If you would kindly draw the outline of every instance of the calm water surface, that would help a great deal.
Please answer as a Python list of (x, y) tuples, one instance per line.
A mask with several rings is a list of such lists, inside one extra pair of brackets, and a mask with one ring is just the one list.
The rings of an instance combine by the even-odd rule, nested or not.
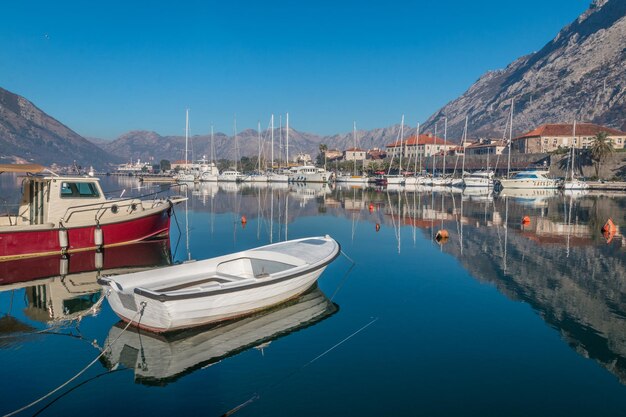
[[(70, 257), (66, 275), (61, 276), (62, 261), (7, 263), (0, 267), (0, 365), (7, 388), (0, 398), (0, 414), (9, 413), (44, 395), (78, 373), (113, 340), (112, 348), (76, 381), (20, 415), (208, 415), (270, 416), (493, 415), (624, 415), (626, 411), (626, 241), (619, 232), (608, 244), (598, 229), (611, 216), (619, 226), (626, 224), (626, 197), (606, 195), (573, 196), (543, 192), (502, 196), (399, 188), (384, 190), (314, 186), (247, 186), (204, 184), (188, 188), (189, 204), (177, 207), (170, 241), (141, 244), (97, 254)], [(97, 275), (143, 269), (191, 259), (203, 259), (281, 240), (328, 233), (340, 242), (345, 253), (327, 268), (315, 288), (297, 300), (246, 319), (166, 337), (131, 331), (124, 331), (105, 300), (99, 307), (100, 289), (95, 283)], [(133, 178), (103, 178), (103, 187), (114, 193), (152, 193), (167, 187), (156, 185), (139, 190)], [(0, 174), (0, 204), (10, 209), (20, 179)], [(450, 232), (448, 241), (437, 243), (434, 237), (442, 228)], [(522, 217), (530, 216), (530, 224), (522, 225)], [(248, 218), (244, 228), (240, 221), (242, 215)]]

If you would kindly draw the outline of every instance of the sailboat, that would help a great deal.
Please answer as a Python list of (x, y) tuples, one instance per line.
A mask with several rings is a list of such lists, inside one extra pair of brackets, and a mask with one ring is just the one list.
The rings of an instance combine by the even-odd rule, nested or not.
[[(574, 173), (575, 169), (575, 152), (576, 130), (576, 121), (574, 121), (573, 128), (573, 138), (570, 153), (571, 179), (564, 182), (563, 187), (565, 191), (574, 190), (585, 190), (589, 189), (589, 185), (587, 183), (576, 178)], [(567, 172), (566, 175), (567, 178)]]
[(488, 169), (472, 172), (465, 172), (465, 159), (467, 136), (468, 122), (468, 118), (466, 117), (464, 133), (463, 138), (463, 160), (462, 165), (463, 179), (463, 183), (465, 187), (493, 188), (494, 184), (494, 172)]
[(234, 125), (234, 138), (236, 151), (235, 168), (234, 170), (227, 170), (222, 172), (218, 177), (218, 181), (229, 182), (240, 182), (244, 176), (237, 170), (237, 162), (239, 158), (239, 154), (237, 144), (237, 138), (236, 119)]
[[(368, 184), (369, 178), (365, 174), (357, 175), (357, 163), (356, 152), (361, 152), (357, 147), (356, 122), (353, 122), (353, 150), (352, 148), (354, 159), (354, 169), (352, 175), (340, 175), (336, 177), (335, 181), (338, 183), (364, 184)], [(363, 170), (365, 167), (365, 159), (363, 162)]]
[(260, 121), (258, 124), (258, 160), (257, 158), (258, 166), (258, 171), (255, 173), (247, 176), (243, 178), (243, 181), (246, 181), (260, 183), (268, 183), (268, 174), (261, 172), (261, 132)]
[(404, 185), (405, 181), (405, 178), (402, 174), (402, 163), (403, 145), (404, 123), (404, 115), (402, 115), (401, 122), (401, 128), (399, 134), (400, 139), (399, 154), (399, 174), (395, 175), (390, 174), (393, 160), (393, 156), (390, 164), (389, 169), (387, 174), (381, 177), (377, 178), (377, 184), (388, 185)]
[(215, 160), (214, 134), (213, 129), (213, 125), (211, 125), (211, 140), (210, 144), (211, 156), (211, 161), (207, 164), (201, 170), (202, 172), (200, 176), (200, 181), (205, 182), (217, 182), (219, 175), (219, 171), (216, 165)]
[[(289, 179), (288, 175), (274, 171), (274, 116), (272, 113), (271, 120), (271, 169), (268, 175), (268, 182), (275, 182), (288, 183)], [(286, 131), (287, 139), (288, 143), (289, 128), (288, 130), (288, 115), (287, 118), (287, 133)], [(281, 125), (279, 131), (282, 136), (282, 118), (281, 121)]]
[(177, 182), (196, 182), (196, 175), (189, 169), (188, 156), (188, 144), (189, 122), (189, 111), (187, 108), (186, 112), (186, 116), (185, 139), (185, 170), (179, 173), (174, 177)]

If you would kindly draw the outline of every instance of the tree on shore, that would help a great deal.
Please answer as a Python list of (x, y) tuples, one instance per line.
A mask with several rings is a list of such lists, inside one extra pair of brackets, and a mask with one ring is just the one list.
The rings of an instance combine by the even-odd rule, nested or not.
[(592, 145), (590, 149), (591, 157), (595, 164), (596, 177), (599, 177), (599, 173), (601, 164), (605, 161), (608, 156), (613, 153), (613, 146), (611, 142), (608, 138), (608, 134), (602, 130), (594, 137)]
[(319, 147), (320, 155), (323, 155), (324, 161), (324, 169), (326, 169), (326, 154), (328, 150), (328, 146), (325, 144), (320, 144)]

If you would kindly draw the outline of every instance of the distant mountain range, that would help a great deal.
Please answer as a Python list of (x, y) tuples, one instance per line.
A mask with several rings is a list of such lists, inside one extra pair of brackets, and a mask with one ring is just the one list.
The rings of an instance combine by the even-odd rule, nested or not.
[(99, 147), (79, 135), (55, 119), (43, 112), (28, 100), (0, 87), (0, 163), (27, 162), (33, 162), (48, 165), (55, 163), (62, 165), (83, 164), (101, 167), (111, 163), (119, 162), (121, 159), (102, 151)]
[[(458, 141), (461, 136), (465, 119), (469, 119), (469, 137), (501, 138), (507, 126), (512, 100), (514, 100), (514, 136), (544, 123), (582, 121), (593, 122), (622, 130), (626, 129), (626, 22), (626, 0), (595, 0), (587, 11), (576, 20), (561, 30), (558, 35), (538, 52), (519, 58), (504, 69), (486, 73), (462, 95), (437, 111), (423, 125), (422, 132), (433, 132), (437, 123), (442, 133), (444, 116), (448, 118), (448, 139)], [(0, 88), (0, 162), (13, 161), (70, 164), (75, 160), (78, 164), (100, 166), (138, 159), (157, 163), (162, 159), (175, 160), (184, 159), (184, 136), (162, 136), (152, 131), (135, 131), (127, 133), (113, 141), (94, 139), (87, 140), (40, 110), (24, 98)], [(345, 149), (353, 146), (352, 132), (328, 136), (300, 132), (292, 128), (289, 133), (289, 157), (301, 152), (318, 155), (320, 144), (326, 144), (329, 149)], [(237, 139), (219, 132), (215, 134), (216, 158), (233, 159), (237, 156), (252, 156), (258, 153), (257, 131), (245, 130), (237, 134)], [(400, 125), (357, 132), (359, 147), (369, 149), (376, 147), (382, 148), (398, 138)], [(209, 135), (196, 135), (191, 137), (189, 159), (199, 159), (202, 155), (211, 156)], [(280, 151), (280, 135), (285, 136), (285, 129), (275, 129), (275, 157), (285, 153)], [(269, 153), (269, 132), (262, 132), (266, 157)], [(414, 128), (405, 131), (405, 138), (416, 132)]]

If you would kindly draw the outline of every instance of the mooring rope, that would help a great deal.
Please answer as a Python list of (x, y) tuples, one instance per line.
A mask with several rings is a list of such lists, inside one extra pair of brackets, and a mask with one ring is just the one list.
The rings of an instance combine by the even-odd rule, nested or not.
[[(325, 351), (297, 369), (293, 371), (271, 386), (267, 387), (266, 392), (273, 388), (275, 388), (294, 375), (301, 371), (305, 368), (326, 355), (374, 323), (380, 318), (376, 317), (366, 324), (348, 336)], [(249, 399), (231, 409), (224, 413), (221, 417), (228, 417), (255, 401), (261, 398), (261, 392), (257, 393), (255, 392)]]
[(139, 324), (144, 312), (146, 304), (142, 302), (142, 308), (129, 321), (122, 331), (113, 341), (103, 348), (102, 352), (86, 366), (74, 376), (59, 386), (38, 399), (26, 405), (19, 409), (5, 415), (2, 417), (9, 417), (17, 414), (35, 405), (49, 397), (75, 380), (91, 367), (94, 364), (114, 345), (119, 338), (128, 328), (139, 314)]

